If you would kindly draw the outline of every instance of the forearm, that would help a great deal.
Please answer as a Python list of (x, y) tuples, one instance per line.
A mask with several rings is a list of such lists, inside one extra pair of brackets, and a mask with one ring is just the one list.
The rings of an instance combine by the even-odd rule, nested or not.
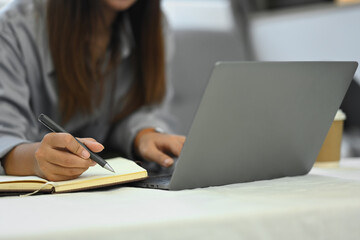
[(35, 171), (35, 152), (38, 148), (40, 144), (41, 143), (27, 143), (25, 144), (21, 144), (12, 149), (7, 155), (3, 161), (3, 165), (6, 173), (8, 175), (18, 175), (22, 176), (31, 175), (37, 175)]

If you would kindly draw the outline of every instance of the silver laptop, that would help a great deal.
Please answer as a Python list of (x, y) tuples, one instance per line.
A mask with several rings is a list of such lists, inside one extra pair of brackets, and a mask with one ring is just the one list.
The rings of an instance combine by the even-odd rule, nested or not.
[(357, 62), (219, 62), (215, 66), (200, 103), (181, 153), (176, 163), (172, 176), (152, 177), (143, 181), (135, 183), (136, 186), (174, 190), (188, 189), (270, 179), (288, 176), (294, 176), (307, 174), (313, 166), (331, 124), (352, 79), (357, 67)]

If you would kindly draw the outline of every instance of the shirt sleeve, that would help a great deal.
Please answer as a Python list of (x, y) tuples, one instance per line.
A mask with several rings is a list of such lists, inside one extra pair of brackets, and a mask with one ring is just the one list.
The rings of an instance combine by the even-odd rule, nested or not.
[(162, 103), (150, 106), (144, 106), (126, 118), (115, 125), (109, 137), (109, 144), (113, 149), (118, 149), (125, 154), (128, 158), (133, 159), (132, 150), (133, 141), (139, 131), (145, 128), (160, 128), (167, 133), (173, 133), (173, 130), (176, 123), (175, 117), (171, 114), (170, 107), (171, 102), (174, 95), (174, 91), (172, 82), (170, 78), (171, 64), (174, 53), (174, 37), (168, 22), (164, 15), (163, 27), (165, 43), (166, 60), (166, 94)]
[[(24, 65), (21, 49), (13, 28), (4, 21), (0, 21), (0, 157), (1, 163), (4, 157), (9, 151), (17, 145), (27, 142), (27, 135), (30, 131), (28, 122), (31, 115), (30, 96), (30, 92), (29, 87), (26, 81), (26, 71)], [(0, 174), (4, 174), (4, 170), (1, 165)]]

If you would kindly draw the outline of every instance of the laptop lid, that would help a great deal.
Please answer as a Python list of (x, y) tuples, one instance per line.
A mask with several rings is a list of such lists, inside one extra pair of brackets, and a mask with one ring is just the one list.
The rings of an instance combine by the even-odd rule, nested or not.
[(215, 66), (204, 93), (173, 174), (169, 188), (174, 190), (213, 186), (235, 183), (307, 174), (313, 166), (330, 126), (352, 79), (358, 64), (354, 62), (219, 62)]

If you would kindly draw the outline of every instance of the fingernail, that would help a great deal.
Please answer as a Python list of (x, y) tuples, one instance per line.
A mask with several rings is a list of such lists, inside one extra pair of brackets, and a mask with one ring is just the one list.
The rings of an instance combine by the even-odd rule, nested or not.
[(83, 158), (88, 159), (90, 157), (90, 153), (88, 151), (84, 150), (82, 152), (82, 156)]
[(173, 162), (173, 160), (171, 159), (165, 159), (164, 162), (165, 167), (166, 166), (170, 166)]
[(97, 143), (102, 147), (103, 150), (104, 148), (104, 147), (101, 143)]

